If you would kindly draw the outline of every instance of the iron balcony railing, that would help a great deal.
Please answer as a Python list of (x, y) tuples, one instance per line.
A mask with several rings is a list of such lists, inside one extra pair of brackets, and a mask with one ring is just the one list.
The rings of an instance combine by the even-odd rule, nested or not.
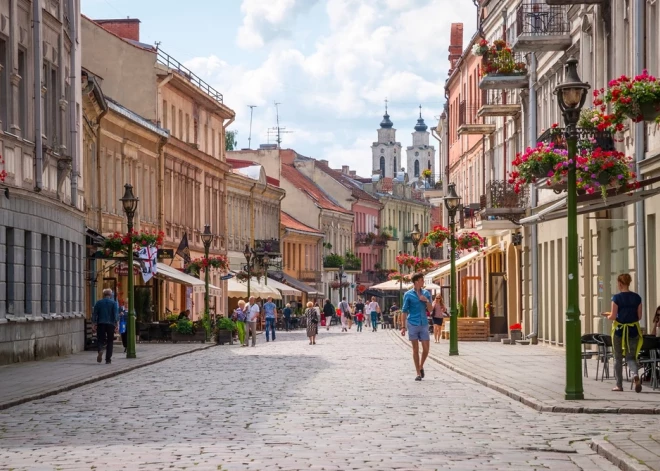
[(463, 125), (470, 124), (483, 124), (482, 119), (477, 116), (480, 105), (468, 103), (465, 100), (459, 103), (459, 118), (458, 123), (459, 127)]
[(570, 33), (570, 25), (568, 21), (565, 7), (561, 5), (550, 5), (543, 3), (523, 3), (518, 7), (516, 17), (516, 26), (517, 36), (525, 35), (536, 36), (561, 35), (565, 35)]
[(429, 176), (424, 176), (420, 173), (421, 180), (421, 184), (417, 184), (417, 189), (424, 191), (427, 190), (443, 190), (443, 174), (432, 174)]
[(520, 105), (521, 103), (520, 93), (514, 91), (508, 90), (483, 90), (483, 92), (488, 92), (484, 94), (483, 105)]
[(524, 186), (520, 188), (520, 192), (516, 193), (512, 184), (504, 180), (491, 180), (486, 185), (486, 194), (481, 197), (480, 210), (495, 209), (516, 209), (523, 210), (528, 207), (528, 187)]
[(185, 77), (194, 85), (213, 99), (219, 103), (223, 103), (223, 95), (208, 84), (181, 63), (162, 50), (158, 49), (157, 54), (157, 62), (167, 67), (176, 71), (180, 74)]
[(312, 270), (299, 270), (297, 278), (301, 281), (308, 283), (315, 283), (320, 282), (322, 278), (322, 274), (320, 271)]
[(254, 242), (255, 252), (259, 254), (260, 253), (266, 253), (270, 255), (280, 255), (280, 241), (277, 239), (267, 239), (265, 240), (255, 240)]
[[(577, 128), (578, 140), (578, 147), (585, 148), (594, 148), (599, 147), (605, 151), (611, 151), (615, 150), (615, 143), (612, 132), (606, 131), (598, 131), (593, 129)], [(550, 128), (546, 130), (537, 138), (537, 142), (549, 143), (553, 143), (556, 148), (561, 149), (566, 149), (565, 128)]]

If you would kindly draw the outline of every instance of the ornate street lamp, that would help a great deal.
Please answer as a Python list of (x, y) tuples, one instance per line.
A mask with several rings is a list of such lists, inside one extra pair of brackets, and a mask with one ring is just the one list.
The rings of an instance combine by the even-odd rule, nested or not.
[[(201, 235), (201, 239), (203, 243), (205, 251), (205, 257), (208, 263), (209, 254), (209, 250), (215, 236), (211, 232), (210, 225), (206, 224), (204, 230), (204, 231)], [(205, 316), (210, 315), (209, 310), (209, 269), (208, 264), (205, 268)]]
[(415, 224), (414, 225), (414, 229), (410, 234), (414, 249), (413, 254), (416, 258), (418, 255), (418, 246), (420, 242), (422, 237), (422, 233), (420, 231), (417, 223)]
[(245, 248), (243, 253), (245, 257), (247, 263), (245, 267), (245, 271), (246, 271), (248, 276), (247, 285), (247, 296), (249, 300), (250, 294), (250, 281), (251, 277), (252, 265), (251, 263), (253, 255), (248, 245), (246, 243)]
[[(135, 333), (136, 332), (134, 304), (133, 251), (133, 246), (131, 242), (128, 251), (128, 307), (129, 313), (127, 327), (127, 335), (128, 339), (127, 352), (127, 358), (136, 358)], [(127, 217), (127, 225), (129, 237), (133, 230), (133, 221), (139, 200), (133, 193), (133, 187), (129, 184), (125, 184), (125, 192), (123, 196), (120, 200)]]
[(563, 115), (566, 126), (566, 139), (568, 150), (567, 203), (567, 269), (568, 267), (566, 326), (566, 375), (565, 400), (579, 400), (584, 398), (581, 363), (581, 325), (579, 307), (578, 263), (577, 199), (576, 165), (575, 160), (577, 153), (577, 123), (590, 86), (580, 80), (577, 70), (578, 61), (574, 58), (570, 58), (566, 64), (565, 82), (557, 86), (554, 92), (557, 96), (558, 103)]
[(457, 326), (457, 311), (456, 268), (456, 258), (455, 219), (456, 213), (459, 207), (461, 199), (456, 193), (455, 184), (451, 183), (448, 186), (448, 191), (444, 199), (445, 206), (448, 211), (450, 228), (450, 260), (451, 264), (450, 279), (450, 344), (449, 355), (458, 355)]

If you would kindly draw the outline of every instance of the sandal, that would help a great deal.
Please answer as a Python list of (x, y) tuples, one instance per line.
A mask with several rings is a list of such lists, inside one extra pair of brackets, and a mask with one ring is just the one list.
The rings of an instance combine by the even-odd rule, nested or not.
[(618, 387), (615, 387), (611, 390), (617, 392), (622, 392), (623, 390), (623, 389), (617, 386)]
[(633, 379), (635, 387), (635, 391), (636, 393), (640, 393), (642, 390), (642, 384), (639, 376), (635, 375)]

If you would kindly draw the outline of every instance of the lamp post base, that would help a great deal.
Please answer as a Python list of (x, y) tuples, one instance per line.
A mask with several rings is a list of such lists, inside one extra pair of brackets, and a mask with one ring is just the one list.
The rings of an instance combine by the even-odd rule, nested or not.
[(573, 393), (567, 393), (569, 392), (565, 393), (565, 400), (584, 400), (584, 394), (582, 393), (577, 392)]

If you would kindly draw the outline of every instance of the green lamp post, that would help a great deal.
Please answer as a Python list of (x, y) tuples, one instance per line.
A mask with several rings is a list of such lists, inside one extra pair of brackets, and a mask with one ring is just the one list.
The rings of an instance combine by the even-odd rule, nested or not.
[(455, 184), (452, 183), (448, 185), (448, 192), (444, 199), (445, 206), (448, 211), (450, 228), (450, 324), (450, 342), (449, 355), (454, 356), (459, 355), (458, 349), (457, 328), (457, 297), (456, 282), (456, 262), (455, 253), (456, 249), (455, 228), (455, 216), (460, 204), (461, 198), (456, 194)]
[[(128, 250), (128, 311), (127, 335), (128, 341), (126, 358), (136, 358), (136, 347), (135, 343), (136, 339), (136, 329), (134, 303), (134, 284), (133, 261), (133, 246), (131, 244)], [(127, 227), (129, 235), (133, 230), (133, 221), (139, 200), (133, 193), (133, 187), (129, 184), (125, 184), (125, 192), (123, 196), (120, 200), (127, 217)]]
[(422, 236), (421, 230), (420, 232), (417, 222), (414, 225), (414, 229), (410, 234), (413, 245), (414, 251), (413, 249), (413, 254), (416, 258), (418, 255), (418, 246), (421, 240)]
[(247, 285), (247, 298), (250, 299), (250, 284), (252, 268), (252, 263), (251, 263), (253, 255), (247, 243), (243, 253), (246, 260), (245, 270), (248, 276)]
[[(205, 252), (205, 257), (208, 261), (210, 247), (213, 241), (215, 236), (211, 232), (210, 225), (206, 224), (204, 230), (204, 231), (201, 235), (201, 239), (204, 246)], [(209, 308), (209, 269), (208, 265), (205, 269), (205, 316), (210, 315)]]
[(577, 201), (577, 187), (575, 158), (577, 154), (577, 143), (578, 139), (577, 124), (590, 86), (580, 80), (577, 70), (578, 61), (574, 58), (570, 58), (566, 64), (565, 82), (556, 87), (554, 92), (557, 96), (558, 103), (563, 115), (566, 126), (566, 138), (568, 150), (567, 201), (567, 266), (568, 270), (567, 291), (566, 334), (566, 376), (565, 399), (570, 400), (579, 400), (584, 399), (582, 379), (581, 354), (581, 324), (579, 308), (578, 260)]

